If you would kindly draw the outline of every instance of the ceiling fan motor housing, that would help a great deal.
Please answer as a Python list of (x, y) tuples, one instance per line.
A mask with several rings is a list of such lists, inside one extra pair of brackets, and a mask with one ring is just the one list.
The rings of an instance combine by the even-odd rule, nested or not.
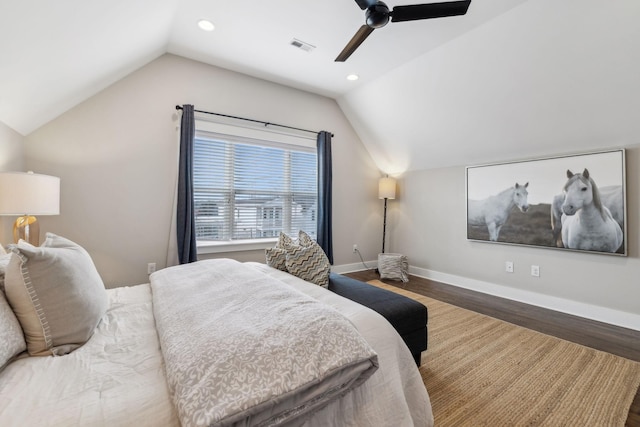
[(368, 7), (365, 13), (366, 19), (366, 25), (372, 28), (380, 28), (386, 25), (390, 19), (390, 15), (388, 6), (382, 1), (379, 1), (374, 4)]

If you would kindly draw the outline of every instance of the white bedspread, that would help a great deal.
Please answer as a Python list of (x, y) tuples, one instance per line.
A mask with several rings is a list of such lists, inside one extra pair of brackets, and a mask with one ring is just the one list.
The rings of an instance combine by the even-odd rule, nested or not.
[(180, 426), (168, 392), (151, 304), (151, 295), (149, 285), (108, 289), (110, 307), (90, 341), (70, 354), (58, 357), (30, 357), (14, 361), (0, 373), (0, 426), (6, 427), (43, 426), (168, 426)]
[(231, 259), (210, 259), (160, 270), (150, 276), (156, 326), (165, 363), (168, 386), (183, 426), (298, 425), (316, 411), (364, 383), (377, 369), (377, 354), (345, 317), (326, 305), (247, 265)]
[[(87, 344), (70, 354), (60, 357), (33, 357), (14, 361), (0, 373), (0, 427), (47, 426), (164, 426), (180, 426), (167, 387), (152, 310), (149, 285), (139, 286), (109, 290), (110, 308), (95, 334)], [(304, 424), (308, 427), (386, 427), (433, 426), (433, 419), (429, 398), (409, 350), (389, 323), (376, 312), (324, 289), (262, 264), (248, 263), (253, 267), (333, 307), (349, 319), (378, 354), (379, 369), (361, 386), (321, 410)]]
[(329, 425), (344, 427), (388, 427), (433, 426), (433, 417), (430, 401), (422, 379), (409, 350), (395, 330), (381, 314), (318, 286), (304, 281), (286, 273), (259, 263), (246, 263), (253, 267), (283, 281), (298, 290), (332, 307), (350, 319), (360, 333), (374, 349), (378, 355), (379, 369), (361, 386), (319, 412), (304, 425), (308, 427), (325, 427)]

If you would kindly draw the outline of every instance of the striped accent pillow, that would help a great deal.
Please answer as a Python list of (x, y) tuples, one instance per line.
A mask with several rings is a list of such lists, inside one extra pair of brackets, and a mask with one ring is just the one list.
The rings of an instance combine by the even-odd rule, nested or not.
[(302, 246), (310, 246), (316, 242), (307, 234), (307, 233), (302, 230), (299, 230), (298, 240), (298, 244)]
[(280, 232), (278, 242), (277, 242), (275, 247), (278, 248), (285, 249), (287, 246), (296, 245), (299, 243), (294, 239), (285, 233), (284, 232)]
[(265, 250), (266, 264), (271, 267), (287, 272), (286, 261), (286, 250), (278, 247), (272, 248), (266, 248)]
[(302, 279), (326, 288), (328, 288), (329, 281), (330, 263), (322, 248), (305, 233), (301, 231), (299, 239), (301, 245), (286, 245), (286, 268), (289, 273)]
[(287, 272), (286, 261), (286, 248), (290, 246), (297, 245), (297, 241), (292, 238), (286, 234), (282, 232), (280, 232), (278, 240), (276, 243), (275, 247), (265, 249), (266, 264), (271, 267)]

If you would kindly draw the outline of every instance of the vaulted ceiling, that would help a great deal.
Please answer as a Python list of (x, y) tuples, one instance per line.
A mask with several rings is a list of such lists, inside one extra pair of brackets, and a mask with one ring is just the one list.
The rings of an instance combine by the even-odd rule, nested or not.
[[(16, 1), (0, 0), (0, 121), (25, 135), (150, 61), (168, 52), (336, 99), (380, 168), (392, 174), (411, 169), (504, 160), (560, 151), (572, 151), (625, 144), (629, 135), (640, 135), (638, 127), (640, 58), (640, 1), (625, 0), (473, 0), (467, 15), (422, 21), (392, 23), (375, 31), (345, 63), (338, 63), (333, 60), (364, 22), (364, 14), (353, 0), (331, 0), (320, 3), (309, 0), (233, 1), (207, 0)], [(208, 19), (217, 27), (211, 32), (203, 32), (196, 24), (201, 19)], [(309, 53), (290, 45), (295, 38), (314, 47)], [(361, 77), (355, 82), (345, 78), (351, 72)], [(389, 0), (390, 8), (407, 2)]]

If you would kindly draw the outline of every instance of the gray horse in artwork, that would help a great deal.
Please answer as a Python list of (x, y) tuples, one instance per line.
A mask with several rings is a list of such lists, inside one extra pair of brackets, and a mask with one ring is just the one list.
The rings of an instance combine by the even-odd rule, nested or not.
[(468, 200), (467, 211), (468, 224), (476, 226), (486, 226), (489, 233), (489, 239), (492, 241), (497, 241), (502, 227), (505, 223), (514, 206), (517, 206), (520, 211), (527, 212), (529, 207), (527, 199), (528, 199), (528, 182), (523, 185), (517, 183), (512, 187), (506, 189), (496, 195), (493, 195), (481, 200)]

